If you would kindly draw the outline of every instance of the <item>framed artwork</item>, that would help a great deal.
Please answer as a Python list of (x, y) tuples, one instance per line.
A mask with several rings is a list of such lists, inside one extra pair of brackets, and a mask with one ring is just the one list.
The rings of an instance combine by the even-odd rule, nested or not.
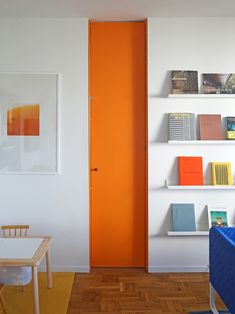
[(58, 96), (59, 74), (7, 73), (0, 73), (0, 174), (21, 174), (26, 173), (39, 174), (58, 173), (58, 168), (57, 125), (58, 103)]
[(212, 226), (221, 227), (227, 227), (229, 226), (228, 211), (227, 206), (223, 204), (208, 204), (207, 206), (208, 212), (208, 216), (209, 228), (214, 227)]

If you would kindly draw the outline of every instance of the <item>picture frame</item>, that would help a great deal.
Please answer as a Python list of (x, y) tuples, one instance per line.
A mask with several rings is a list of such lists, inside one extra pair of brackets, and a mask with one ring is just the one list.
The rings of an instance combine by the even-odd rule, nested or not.
[(209, 204), (207, 205), (208, 217), (209, 229), (214, 226), (217, 227), (229, 227), (229, 220), (228, 207), (226, 204), (222, 204), (216, 203), (218, 204)]
[(58, 121), (59, 93), (61, 81), (61, 74), (57, 73), (25, 72), (0, 72), (0, 170), (0, 174), (55, 174), (59, 173)]

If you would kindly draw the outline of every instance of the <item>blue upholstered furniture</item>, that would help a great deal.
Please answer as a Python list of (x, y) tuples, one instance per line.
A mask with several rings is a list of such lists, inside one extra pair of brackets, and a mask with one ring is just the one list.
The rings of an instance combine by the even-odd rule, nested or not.
[(218, 314), (215, 303), (215, 292), (217, 292), (230, 312), (233, 314), (235, 314), (235, 227), (225, 227), (221, 228), (217, 227), (212, 227), (210, 231), (209, 238), (209, 249), (210, 271), (210, 299), (211, 309), (214, 314)]

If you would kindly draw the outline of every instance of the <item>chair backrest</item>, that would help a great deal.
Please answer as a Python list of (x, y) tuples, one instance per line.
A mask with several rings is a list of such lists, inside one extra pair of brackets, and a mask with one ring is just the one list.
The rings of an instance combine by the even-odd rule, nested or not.
[(23, 237), (28, 236), (29, 225), (3, 225), (5, 226), (1, 226), (2, 233), (3, 237)]
[[(30, 266), (0, 266), (0, 284), (14, 286), (23, 286), (28, 284), (32, 279), (32, 270)], [(27, 237), (28, 235), (29, 225), (4, 225), (0, 227), (2, 232), (2, 236), (7, 238), (14, 237)], [(0, 313), (1, 314), (1, 310)]]

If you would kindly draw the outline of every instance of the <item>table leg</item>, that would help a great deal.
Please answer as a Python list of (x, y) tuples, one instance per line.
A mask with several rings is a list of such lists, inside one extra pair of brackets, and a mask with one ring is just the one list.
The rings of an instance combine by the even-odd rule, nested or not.
[(52, 276), (51, 272), (50, 259), (50, 249), (48, 248), (46, 255), (46, 262), (47, 278), (48, 288), (52, 288)]
[(37, 266), (33, 266), (32, 268), (33, 280), (33, 286), (34, 302), (34, 314), (40, 314), (39, 307), (39, 300), (38, 277), (38, 271)]
[(210, 288), (210, 307), (213, 314), (219, 314), (219, 312), (217, 310), (215, 302), (215, 290), (211, 283), (209, 284)]

